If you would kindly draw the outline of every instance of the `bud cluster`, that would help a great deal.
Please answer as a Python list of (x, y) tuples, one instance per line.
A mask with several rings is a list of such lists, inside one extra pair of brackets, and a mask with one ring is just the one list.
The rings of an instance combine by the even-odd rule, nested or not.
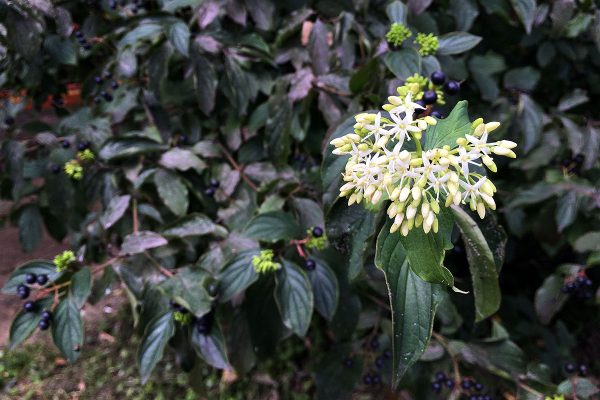
[(430, 33), (431, 34), (418, 33), (415, 39), (415, 43), (419, 46), (419, 54), (423, 56), (434, 55), (437, 51), (439, 46), (439, 42), (438, 37)]
[(273, 261), (273, 257), (274, 255), (272, 250), (262, 250), (259, 255), (254, 256), (252, 260), (252, 264), (256, 272), (260, 274), (271, 272), (281, 269), (281, 264)]
[(393, 23), (390, 28), (386, 35), (387, 42), (394, 46), (400, 47), (404, 41), (409, 38), (412, 34), (410, 30), (406, 25), (399, 23)]
[(66, 250), (59, 254), (54, 257), (53, 261), (56, 267), (57, 272), (59, 272), (63, 271), (68, 268), (70, 264), (77, 260), (76, 259), (74, 252), (70, 250)]
[[(454, 147), (447, 146), (422, 151), (420, 141), (423, 132), (431, 125), (437, 125), (437, 120), (431, 116), (415, 117), (415, 111), (424, 107), (411, 101), (412, 91), (404, 97), (389, 96), (389, 103), (382, 108), (389, 112), (389, 117), (385, 117), (380, 113), (375, 114), (365, 113), (357, 115), (353, 133), (332, 140), (333, 154), (350, 156), (343, 174), (344, 185), (340, 189), (340, 197), (348, 197), (348, 205), (365, 202), (377, 205), (388, 198), (391, 202), (386, 212), (393, 221), (390, 232), (399, 230), (405, 237), (413, 227), (422, 227), (425, 233), (438, 231), (438, 218), (441, 204), (447, 207), (453, 204), (467, 204), (483, 218), (486, 208), (495, 209), (496, 205), (493, 198), (496, 188), (490, 179), (470, 169), (472, 165), (479, 166), (483, 164), (493, 173), (498, 169), (491, 156), (498, 155), (516, 158), (513, 149), (517, 144), (506, 140), (488, 143), (488, 134), (500, 126), (498, 122), (484, 123), (481, 118), (473, 122), (468, 135), (457, 139)], [(405, 141), (414, 140), (416, 151), (411, 151), (403, 148)]]

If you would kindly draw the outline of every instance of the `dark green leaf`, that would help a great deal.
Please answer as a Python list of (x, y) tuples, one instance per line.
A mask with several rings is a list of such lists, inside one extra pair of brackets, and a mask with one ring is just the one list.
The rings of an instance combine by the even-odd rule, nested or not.
[(88, 266), (84, 267), (72, 276), (71, 281), (69, 288), (69, 296), (71, 300), (77, 308), (81, 309), (83, 307), (91, 293), (92, 287), (92, 276), (90, 268)]
[(18, 222), (20, 243), (25, 252), (30, 252), (34, 250), (41, 241), (43, 234), (43, 220), (38, 206), (31, 204), (23, 207), (20, 213)]
[(206, 58), (202, 56), (194, 56), (194, 73), (196, 96), (200, 109), (207, 115), (211, 113), (214, 108), (217, 85), (217, 77), (212, 63)]
[(539, 319), (542, 324), (549, 324), (553, 317), (562, 307), (568, 299), (568, 295), (562, 293), (561, 290), (565, 283), (563, 277), (557, 274), (552, 274), (545, 279), (543, 283), (536, 292), (534, 302), (536, 313)]
[(74, 362), (79, 358), (84, 339), (83, 321), (80, 314), (80, 310), (70, 296), (62, 300), (54, 311), (52, 319), (52, 333), (53, 339), (56, 345), (67, 358), (70, 362)]
[(173, 318), (171, 310), (157, 316), (147, 324), (141, 344), (138, 350), (137, 360), (143, 384), (147, 381), (156, 365), (163, 357), (164, 350), (168, 342), (175, 332)]
[(167, 150), (167, 147), (152, 140), (143, 138), (112, 138), (107, 141), (99, 151), (99, 157), (107, 161), (130, 157), (135, 155), (146, 154)]
[(566, 193), (558, 199), (558, 202), (555, 216), (558, 230), (560, 232), (570, 225), (574, 222), (577, 216), (578, 208), (578, 197), (576, 191), (571, 191)]
[(312, 317), (313, 301), (313, 292), (309, 281), (305, 273), (296, 265), (284, 259), (283, 268), (279, 270), (276, 276), (276, 286), (275, 297), (280, 314), (284, 325), (290, 329), (296, 334), (302, 338), (307, 332)]
[(301, 237), (302, 232), (296, 221), (290, 214), (280, 211), (271, 212), (260, 214), (250, 220), (245, 230), (245, 235), (250, 238), (256, 239), (267, 242), (275, 242), (281, 240), (289, 240)]
[(160, 284), (159, 288), (163, 291), (171, 298), (197, 316), (201, 316), (209, 312), (211, 308), (211, 298), (206, 289), (210, 276), (203, 270), (189, 268), (185, 268), (178, 271), (177, 274), (171, 277)]
[(170, 25), (168, 30), (168, 34), (169, 40), (173, 46), (178, 52), (187, 57), (189, 54), (189, 44), (190, 32), (188, 26), (183, 21), (179, 21)]
[(63, 39), (56, 35), (51, 35), (46, 38), (44, 42), (44, 47), (48, 52), (54, 60), (56, 62), (61, 64), (70, 65), (76, 65), (77, 59), (76, 49), (72, 41), (68, 39)]
[(456, 23), (456, 29), (463, 31), (468, 31), (471, 27), (474, 21), (479, 13), (477, 4), (475, 0), (451, 0), (450, 5), (451, 11)]
[(176, 169), (181, 171), (185, 171), (192, 169), (199, 173), (203, 171), (206, 167), (206, 163), (199, 158), (190, 150), (178, 148), (173, 148), (162, 154), (159, 163), (164, 167), (170, 169)]
[(517, 15), (525, 28), (525, 29), (528, 34), (531, 32), (535, 16), (536, 10), (536, 0), (511, 0), (511, 3)]
[(164, 204), (177, 216), (182, 216), (186, 214), (189, 205), (188, 192), (187, 188), (179, 176), (173, 173), (163, 169), (159, 169), (154, 175), (154, 182), (160, 197)]
[(258, 275), (256, 272), (252, 263), (252, 258), (258, 254), (259, 250), (248, 250), (237, 255), (224, 266), (219, 278), (219, 283), (220, 293), (219, 300), (223, 302), (227, 301), (234, 296), (247, 288), (258, 279)]
[(127, 235), (123, 242), (120, 253), (122, 255), (132, 255), (141, 253), (147, 250), (165, 245), (168, 243), (166, 239), (157, 233), (149, 231), (140, 231), (140, 232)]
[(307, 274), (311, 284), (314, 297), (314, 302), (316, 310), (326, 319), (331, 321), (336, 310), (339, 296), (339, 291), (337, 278), (335, 274), (327, 264), (322, 260), (316, 258), (312, 258), (316, 261), (316, 266), (315, 270), (311, 271)]
[(498, 279), (498, 274), (493, 254), (481, 230), (471, 216), (459, 207), (454, 206), (452, 209), (456, 222), (461, 232), (467, 255), (473, 286), (475, 302), (476, 322), (480, 321), (495, 313), (500, 308), (501, 294)]
[(441, 148), (446, 145), (450, 146), (452, 148), (456, 147), (456, 139), (463, 137), (470, 131), (471, 125), (467, 112), (468, 102), (464, 100), (457, 103), (449, 115), (444, 119), (438, 121), (436, 125), (429, 127), (425, 132), (425, 138), (424, 149)]
[(123, 216), (129, 205), (131, 199), (131, 195), (124, 195), (122, 196), (117, 196), (112, 198), (106, 209), (100, 218), (100, 223), (104, 229), (108, 229), (112, 226)]
[(316, 75), (323, 75), (329, 73), (329, 59), (330, 57), (328, 39), (328, 31), (327, 26), (318, 19), (317, 20), (311, 29), (308, 47), (311, 57), (313, 70)]
[(388, 288), (392, 313), (393, 335), (393, 387), (397, 386), (409, 367), (419, 359), (426, 349), (432, 332), (435, 313), (437, 307), (441, 301), (441, 287), (424, 281), (416, 275), (408, 265), (407, 253), (398, 233), (393, 234), (389, 233), (390, 221), (382, 229), (377, 240), (377, 250), (375, 260), (377, 267), (383, 270)]
[(383, 57), (384, 64), (397, 78), (403, 80), (417, 73), (421, 70), (421, 58), (415, 49), (402, 49), (400, 50), (386, 53)]
[(560, 394), (566, 395), (568, 396), (576, 393), (578, 398), (580, 397), (583, 399), (589, 399), (600, 392), (600, 389), (596, 386), (588, 379), (580, 377), (575, 377), (577, 378), (567, 379), (560, 383), (557, 388), (557, 392)]
[(523, 135), (523, 151), (526, 153), (533, 148), (534, 145), (540, 140), (543, 121), (543, 111), (527, 94), (521, 94), (519, 104), (519, 120), (518, 120), (521, 131)]
[(407, 23), (407, 18), (408, 10), (405, 4), (397, 0), (392, 1), (386, 8), (386, 12), (390, 22), (394, 23), (398, 23), (406, 25)]
[(227, 369), (231, 368), (229, 363), (224, 339), (219, 326), (215, 321), (212, 326), (209, 334), (202, 334), (194, 327), (192, 327), (191, 339), (192, 345), (199, 356), (211, 366), (218, 369)]
[(453, 55), (465, 52), (476, 46), (482, 39), (481, 37), (464, 32), (453, 32), (446, 34), (439, 37), (439, 46), (437, 54), (442, 55)]
[(227, 230), (223, 227), (213, 222), (210, 218), (203, 214), (196, 213), (190, 214), (183, 218), (165, 227), (161, 234), (168, 236), (173, 236), (182, 238), (192, 236), (198, 236), (211, 234), (222, 237), (227, 234)]

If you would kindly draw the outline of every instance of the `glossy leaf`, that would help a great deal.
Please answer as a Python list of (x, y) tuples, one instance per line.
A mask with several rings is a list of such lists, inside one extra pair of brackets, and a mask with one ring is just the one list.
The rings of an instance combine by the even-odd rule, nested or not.
[(224, 266), (222, 271), (219, 276), (219, 281), (220, 293), (219, 300), (223, 302), (227, 301), (237, 294), (244, 290), (257, 280), (259, 276), (256, 272), (252, 263), (252, 258), (258, 254), (259, 250), (248, 250), (237, 255)]
[(217, 236), (223, 237), (227, 234), (227, 230), (223, 227), (215, 223), (206, 215), (198, 213), (189, 214), (185, 217), (173, 223), (166, 226), (162, 233), (165, 236), (170, 236), (182, 238), (194, 236), (199, 236), (211, 234)]
[(163, 357), (164, 350), (168, 342), (175, 332), (172, 312), (170, 311), (158, 315), (151, 321), (147, 325), (140, 345), (138, 349), (137, 361), (143, 384), (147, 381), (156, 365)]
[(219, 325), (215, 322), (212, 326), (209, 334), (202, 334), (194, 327), (192, 327), (191, 339), (192, 345), (200, 357), (211, 366), (218, 369), (227, 369), (231, 368), (228, 358), (224, 339)]
[(151, 231), (143, 231), (131, 234), (126, 236), (122, 245), (120, 255), (131, 255), (138, 254), (150, 249), (162, 246), (167, 244), (167, 240), (159, 234)]
[(166, 150), (165, 146), (150, 139), (138, 138), (115, 138), (113, 139), (109, 139), (102, 147), (99, 152), (99, 157), (107, 161), (110, 161), (142, 154), (147, 154)]
[(80, 314), (80, 309), (69, 295), (61, 301), (54, 311), (52, 319), (52, 334), (54, 342), (59, 349), (70, 362), (74, 362), (79, 358), (83, 344), (84, 338), (83, 321)]
[(288, 240), (300, 238), (302, 233), (300, 228), (294, 219), (290, 214), (280, 211), (271, 212), (260, 214), (250, 220), (244, 232), (246, 236), (255, 239), (268, 242), (275, 242), (281, 240)]
[(88, 298), (91, 293), (92, 287), (92, 276), (90, 268), (86, 266), (77, 272), (72, 276), (70, 285), (69, 286), (69, 296), (71, 300), (77, 308), (82, 308), (86, 302)]
[(100, 218), (100, 222), (102, 226), (105, 230), (110, 228), (112, 226), (123, 216), (129, 205), (131, 199), (131, 195), (125, 195), (121, 196), (117, 196), (112, 198), (106, 209)]
[(546, 278), (541, 286), (537, 290), (535, 294), (534, 303), (536, 313), (539, 319), (542, 324), (549, 324), (554, 316), (562, 307), (568, 299), (568, 295), (561, 292), (561, 289), (565, 283), (563, 277), (557, 274), (552, 274)]
[(190, 32), (188, 26), (183, 22), (178, 21), (169, 26), (168, 32), (168, 36), (170, 41), (174, 47), (180, 53), (185, 56), (189, 56), (189, 44)]
[(284, 260), (282, 269), (277, 272), (276, 279), (276, 283), (275, 297), (280, 314), (284, 325), (290, 329), (297, 335), (301, 337), (305, 336), (311, 320), (314, 299), (310, 282), (305, 273), (296, 265), (288, 261)]
[(463, 100), (458, 102), (454, 107), (450, 114), (444, 119), (440, 121), (435, 125), (428, 128), (425, 132), (425, 138), (424, 149), (442, 148), (443, 146), (447, 145), (452, 148), (456, 147), (456, 139), (462, 137), (470, 131), (471, 125), (467, 111), (468, 106), (468, 102)]
[(307, 275), (310, 281), (314, 297), (315, 309), (326, 319), (331, 321), (338, 305), (339, 291), (337, 277), (331, 268), (322, 260), (313, 258), (316, 262), (316, 268), (312, 271), (308, 271)]
[(9, 335), (9, 350), (13, 349), (23, 342), (33, 334), (38, 326), (41, 312), (49, 307), (52, 303), (52, 297), (48, 297), (35, 302), (35, 312), (28, 312), (21, 310), (16, 316), (12, 322)]
[(159, 288), (166, 293), (167, 296), (181, 305), (195, 315), (202, 316), (210, 311), (212, 302), (211, 298), (206, 289), (210, 276), (203, 270), (191, 268), (185, 268), (178, 271), (175, 275), (160, 283)]
[(417, 73), (421, 68), (421, 58), (415, 49), (402, 49), (400, 50), (386, 53), (383, 57), (384, 64), (397, 78), (403, 80)]
[(481, 37), (464, 32), (453, 32), (446, 34), (439, 37), (439, 46), (437, 54), (442, 55), (453, 55), (463, 53), (475, 47), (482, 39)]
[(188, 196), (188, 190), (187, 188), (179, 176), (171, 172), (161, 169), (159, 169), (154, 175), (154, 182), (160, 197), (165, 205), (177, 216), (182, 216), (186, 214), (189, 203)]

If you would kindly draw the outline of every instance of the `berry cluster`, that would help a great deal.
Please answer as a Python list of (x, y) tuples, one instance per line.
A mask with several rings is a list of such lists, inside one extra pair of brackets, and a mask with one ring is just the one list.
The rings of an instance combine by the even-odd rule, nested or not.
[[(216, 191), (220, 186), (220, 181), (216, 179), (212, 178), (209, 182), (209, 187), (208, 187), (204, 190), (204, 194), (209, 197), (213, 197), (215, 195)], [(178, 140), (181, 140), (181, 136), (180, 139)]]
[(325, 248), (327, 240), (326, 235), (325, 237), (323, 228), (317, 226), (310, 229), (308, 229), (307, 233), (308, 239), (306, 243), (306, 248), (313, 249), (322, 250)]
[(470, 400), (492, 400), (492, 396), (488, 394), (481, 394), (485, 389), (484, 384), (477, 382), (471, 378), (463, 378), (460, 384), (460, 386), (463, 391), (468, 397), (466, 397)]
[[(375, 357), (370, 371), (363, 376), (363, 383), (368, 386), (378, 386), (381, 382), (381, 375), (379, 371), (383, 368), (386, 363), (392, 358), (392, 351), (389, 349), (384, 350), (384, 351), (377, 355), (374, 354)], [(378, 338), (374, 337), (366, 344), (369, 349), (373, 351), (377, 351), (379, 349), (380, 345)]]
[(585, 158), (582, 154), (578, 154), (574, 156), (565, 158), (561, 162), (561, 167), (565, 173), (569, 174), (580, 175), (582, 166)]
[[(110, 102), (113, 100), (113, 96), (110, 92), (111, 89), (115, 90), (119, 88), (119, 84), (116, 80), (112, 80), (112, 72), (106, 71), (103, 75), (103, 77), (99, 75), (95, 76), (94, 79), (95, 84), (99, 87), (100, 91), (98, 95), (94, 97), (94, 102), (98, 104), (104, 99), (106, 102)], [(109, 87), (105, 86), (105, 81), (108, 82)]]
[(588, 366), (585, 364), (580, 364), (578, 365), (572, 362), (569, 362), (564, 365), (565, 372), (570, 375), (578, 373), (579, 375), (583, 376), (587, 376), (589, 371)]
[(199, 333), (203, 335), (207, 335), (210, 333), (212, 326), (213, 320), (212, 313), (209, 313), (202, 316), (203, 317), (196, 318), (195, 323), (196, 328), (198, 332)]
[(564, 284), (561, 288), (561, 292), (565, 294), (572, 295), (579, 299), (583, 299), (587, 300), (593, 298), (593, 281), (586, 276), (585, 270), (580, 270), (577, 275), (574, 279), (570, 278), (567, 279)]
[(455, 382), (453, 378), (447, 377), (444, 372), (438, 371), (435, 375), (435, 379), (432, 384), (432, 388), (435, 393), (438, 394), (441, 392), (444, 387), (446, 387), (451, 390), (455, 388)]
[[(41, 287), (45, 286), (48, 283), (49, 279), (47, 274), (26, 273), (24, 281), (25, 282), (17, 286), (17, 294), (21, 299), (25, 299), (29, 297), (31, 290), (31, 285), (37, 285)], [(41, 314), (41, 319), (38, 325), (41, 330), (45, 330), (50, 327), (51, 311), (44, 310)], [(23, 303), (23, 309), (27, 312), (32, 312), (36, 311), (36, 304), (32, 301), (29, 300)]]
[(89, 43), (85, 37), (85, 35), (80, 30), (76, 30), (78, 31), (75, 31), (75, 35), (78, 41), (82, 48), (89, 51), (92, 47)]

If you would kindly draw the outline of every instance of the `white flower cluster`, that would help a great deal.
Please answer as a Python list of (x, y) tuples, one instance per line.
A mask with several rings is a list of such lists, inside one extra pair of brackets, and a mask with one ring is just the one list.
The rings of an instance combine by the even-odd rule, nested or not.
[[(394, 232), (399, 230), (405, 237), (413, 227), (422, 227), (425, 232), (438, 231), (438, 215), (440, 211), (440, 196), (445, 199), (444, 203), (447, 208), (452, 204), (467, 204), (483, 218), (486, 208), (495, 209), (494, 194), (497, 190), (490, 179), (470, 170), (471, 165), (481, 166), (480, 160), (490, 171), (497, 171), (492, 155), (500, 155), (515, 158), (514, 148), (516, 143), (505, 140), (488, 143), (488, 135), (499, 126), (498, 122), (483, 123), (481, 118), (473, 122), (470, 133), (456, 140), (456, 147), (446, 146), (422, 151), (420, 141), (423, 132), (430, 125), (435, 125), (438, 121), (431, 116), (415, 117), (415, 112), (424, 107), (411, 101), (411, 92), (404, 98), (389, 96), (389, 103), (382, 107), (389, 112), (389, 119), (380, 114), (359, 114), (355, 118), (354, 132), (331, 141), (336, 155), (350, 155), (343, 176), (345, 183), (340, 189), (340, 197), (349, 197), (348, 205), (364, 201), (377, 204), (386, 199), (392, 200), (386, 214), (394, 221), (389, 231)], [(403, 149), (404, 142), (412, 139), (415, 143), (415, 152)]]

